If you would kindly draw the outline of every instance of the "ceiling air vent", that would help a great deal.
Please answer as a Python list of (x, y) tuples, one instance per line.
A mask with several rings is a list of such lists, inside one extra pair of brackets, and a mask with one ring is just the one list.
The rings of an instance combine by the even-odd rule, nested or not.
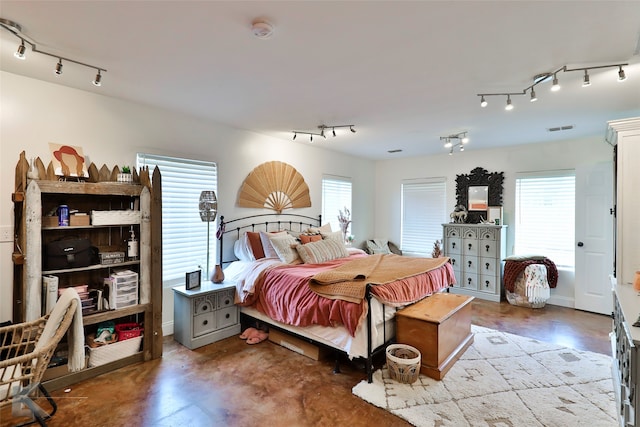
[(554, 127), (546, 129), (550, 132), (563, 131), (574, 129), (573, 128), (575, 127), (572, 125), (565, 125), (567, 126)]
[(388, 150), (388, 154), (389, 152), (390, 154), (402, 152), (402, 149), (391, 149), (393, 150)]

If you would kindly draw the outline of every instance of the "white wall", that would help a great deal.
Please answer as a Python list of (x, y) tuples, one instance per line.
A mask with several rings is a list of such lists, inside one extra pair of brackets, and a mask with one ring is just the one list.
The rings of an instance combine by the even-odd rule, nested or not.
[[(456, 174), (469, 174), (475, 167), (481, 167), (490, 172), (504, 172), (503, 207), (503, 220), (506, 225), (511, 225), (515, 212), (515, 177), (517, 172), (570, 169), (574, 169), (580, 165), (587, 165), (613, 160), (613, 148), (604, 141), (604, 131), (607, 125), (603, 123), (603, 136), (584, 140), (535, 144), (489, 150), (467, 151), (450, 155), (446, 152), (441, 155), (417, 158), (383, 161), (376, 163), (376, 203), (375, 236), (388, 236), (391, 241), (400, 242), (401, 230), (401, 181), (407, 179), (434, 177), (445, 177), (447, 181), (447, 204), (452, 210), (456, 203)], [(552, 290), (552, 297), (548, 302), (552, 304), (573, 307), (575, 285), (573, 272), (560, 271), (558, 287)], [(507, 254), (511, 254), (514, 241), (514, 226), (509, 226), (507, 236)], [(432, 247), (433, 242), (425, 242), (428, 248)]]
[[(21, 151), (25, 151), (27, 158), (40, 156), (46, 166), (49, 160), (48, 143), (53, 142), (83, 147), (85, 155), (100, 168), (104, 163), (109, 167), (126, 164), (134, 165), (137, 151), (213, 161), (219, 166), (218, 189), (219, 211), (229, 219), (263, 211), (236, 207), (237, 193), (244, 179), (253, 168), (266, 161), (278, 160), (291, 164), (301, 173), (310, 189), (312, 207), (295, 213), (317, 216), (321, 208), (321, 179), (323, 174), (334, 174), (353, 178), (353, 234), (364, 238), (373, 234), (374, 188), (371, 184), (374, 180), (375, 167), (373, 162), (348, 156), (301, 143), (281, 140), (91, 93), (44, 82), (0, 71), (0, 226), (13, 225), (13, 205), (10, 198), (14, 188), (14, 170)], [(12, 315), (12, 243), (2, 242), (0, 246), (0, 321), (10, 319)], [(165, 332), (172, 332), (173, 300), (172, 290), (165, 290), (163, 321)]]

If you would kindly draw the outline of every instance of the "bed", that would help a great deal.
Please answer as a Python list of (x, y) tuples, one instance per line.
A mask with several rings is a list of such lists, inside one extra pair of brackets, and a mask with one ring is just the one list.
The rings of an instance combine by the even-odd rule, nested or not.
[(244, 323), (261, 322), (318, 345), (322, 345), (346, 354), (350, 359), (362, 358), (365, 363), (368, 380), (372, 379), (374, 357), (385, 349), (395, 336), (395, 312), (401, 308), (447, 288), (456, 282), (449, 258), (433, 259), (403, 257), (393, 254), (381, 254), (367, 255), (363, 250), (345, 247), (341, 234), (321, 225), (321, 218), (292, 214), (263, 214), (228, 220), (221, 216), (217, 236), (219, 243), (219, 264), (224, 267), (225, 279), (236, 283), (236, 303), (240, 308)]

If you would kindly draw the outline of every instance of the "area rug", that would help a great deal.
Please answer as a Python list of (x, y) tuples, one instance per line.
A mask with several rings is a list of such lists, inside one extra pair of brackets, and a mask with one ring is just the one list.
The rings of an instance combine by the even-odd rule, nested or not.
[(440, 382), (423, 375), (413, 384), (402, 384), (390, 378), (386, 367), (375, 371), (371, 385), (365, 380), (356, 385), (352, 391), (355, 395), (402, 418), (415, 426), (442, 427), (482, 426), (503, 427), (531, 427), (536, 426), (559, 427), (580, 426), (601, 427), (616, 426), (616, 409), (611, 370), (612, 358), (606, 355), (572, 349), (482, 327), (472, 326), (474, 342)]

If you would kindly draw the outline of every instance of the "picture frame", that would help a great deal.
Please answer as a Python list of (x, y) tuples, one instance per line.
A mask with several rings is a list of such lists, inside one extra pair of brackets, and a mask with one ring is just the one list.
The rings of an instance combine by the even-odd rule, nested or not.
[(192, 289), (199, 288), (201, 284), (201, 270), (197, 270), (195, 271), (186, 273), (185, 283), (185, 287), (187, 291)]
[(487, 209), (487, 221), (496, 225), (503, 225), (503, 210), (502, 206), (489, 206)]

